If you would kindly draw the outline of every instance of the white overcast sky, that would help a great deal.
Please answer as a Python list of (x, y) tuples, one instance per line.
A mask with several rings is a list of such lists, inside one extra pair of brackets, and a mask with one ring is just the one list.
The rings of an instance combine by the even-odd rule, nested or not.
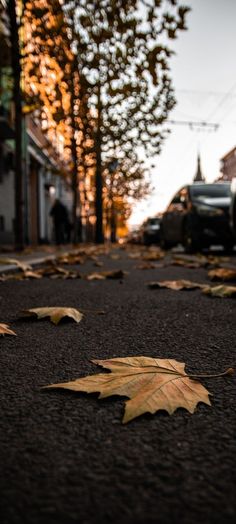
[(177, 104), (169, 116), (170, 120), (193, 122), (206, 122), (219, 124), (218, 130), (207, 132), (207, 128), (195, 127), (191, 129), (189, 125), (171, 125), (171, 134), (164, 143), (161, 155), (151, 160), (155, 167), (152, 171), (152, 182), (154, 189), (151, 196), (136, 205), (133, 211), (130, 221), (131, 225), (138, 225), (148, 216), (154, 215), (158, 212), (163, 211), (175, 192), (183, 185), (191, 182), (195, 174), (197, 165), (197, 154), (200, 152), (202, 172), (208, 182), (214, 181), (219, 175), (220, 167), (220, 158), (236, 145), (236, 0), (182, 0), (181, 3), (190, 6), (193, 10), (188, 14), (187, 21), (188, 30), (180, 33), (178, 38), (170, 43), (176, 54), (171, 60), (171, 71)]

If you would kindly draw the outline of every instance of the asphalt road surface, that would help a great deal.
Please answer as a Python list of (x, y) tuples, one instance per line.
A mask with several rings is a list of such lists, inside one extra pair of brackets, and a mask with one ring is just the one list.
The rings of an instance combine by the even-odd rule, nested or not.
[[(1, 524), (171, 524), (232, 524), (236, 517), (236, 376), (201, 380), (212, 394), (212, 407), (200, 403), (193, 415), (183, 409), (178, 409), (171, 417), (164, 411), (140, 416), (126, 425), (122, 424), (125, 397), (114, 397), (98, 400), (97, 396), (60, 390), (41, 390), (41, 386), (57, 382), (64, 382), (100, 371), (90, 360), (141, 355), (160, 358), (172, 358), (185, 363), (187, 372), (198, 373), (220, 372), (231, 366), (236, 368), (235, 325), (235, 299), (210, 298), (197, 290), (175, 292), (167, 289), (152, 290), (146, 285), (148, 281), (184, 278), (209, 284), (206, 267), (193, 269), (168, 265), (145, 270), (137, 269), (140, 260), (128, 257), (126, 250), (114, 251), (121, 258), (112, 258), (109, 254), (98, 256), (105, 266), (96, 267), (94, 259), (77, 268), (83, 273), (108, 269), (122, 269), (128, 272), (121, 280), (55, 280), (49, 279), (0, 282), (0, 322), (7, 322), (18, 337), (0, 336), (1, 383), (0, 444), (0, 476)], [(46, 306), (61, 306), (104, 311), (103, 316), (87, 310), (81, 323), (64, 322), (55, 327), (49, 320), (28, 320), (20, 318), (21, 309)]]

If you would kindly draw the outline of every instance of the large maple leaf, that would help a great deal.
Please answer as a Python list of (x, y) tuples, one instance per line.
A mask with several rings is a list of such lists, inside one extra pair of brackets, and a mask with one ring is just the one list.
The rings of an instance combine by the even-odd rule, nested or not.
[[(197, 375), (188, 376), (185, 371), (185, 364), (172, 359), (159, 359), (141, 356), (134, 357), (117, 358), (106, 360), (93, 360), (93, 362), (111, 371), (111, 373), (103, 373), (82, 378), (69, 382), (49, 385), (45, 388), (60, 388), (89, 393), (100, 392), (99, 398), (103, 398), (114, 395), (119, 395), (131, 398), (126, 403), (123, 424), (146, 412), (154, 413), (159, 410), (164, 410), (171, 414), (178, 408), (182, 407), (193, 413), (198, 403), (201, 402), (210, 405), (209, 394), (206, 388), (195, 379)], [(232, 372), (231, 369), (222, 374), (228, 374)]]
[(50, 317), (50, 320), (56, 325), (63, 319), (68, 317), (78, 323), (82, 320), (83, 314), (78, 310), (74, 308), (62, 307), (44, 307), (40, 308), (33, 308), (23, 311), (24, 316), (36, 316), (39, 320), (46, 317)]

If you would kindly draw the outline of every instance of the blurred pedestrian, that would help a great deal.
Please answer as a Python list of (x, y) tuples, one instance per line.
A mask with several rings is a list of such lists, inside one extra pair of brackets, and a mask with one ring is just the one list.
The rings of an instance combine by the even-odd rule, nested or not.
[(54, 204), (51, 209), (50, 214), (53, 220), (54, 227), (55, 239), (57, 245), (62, 244), (67, 240), (68, 241), (69, 220), (68, 216), (68, 212), (64, 204), (58, 199), (56, 199)]

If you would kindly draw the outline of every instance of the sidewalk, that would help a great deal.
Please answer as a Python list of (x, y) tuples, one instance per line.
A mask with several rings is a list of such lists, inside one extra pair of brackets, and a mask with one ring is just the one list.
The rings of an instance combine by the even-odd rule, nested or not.
[[(12, 252), (8, 252), (0, 253), (0, 273), (6, 273), (14, 271), (18, 271), (21, 267), (17, 264), (17, 260), (20, 263), (27, 264), (30, 266), (34, 266), (42, 264), (46, 260), (54, 260), (60, 255), (69, 251), (77, 250), (78, 246), (76, 247), (71, 244), (60, 246), (39, 246), (34, 248), (28, 247), (22, 252), (18, 253)], [(6, 260), (6, 263), (3, 261)], [(12, 260), (12, 263), (9, 261)]]

